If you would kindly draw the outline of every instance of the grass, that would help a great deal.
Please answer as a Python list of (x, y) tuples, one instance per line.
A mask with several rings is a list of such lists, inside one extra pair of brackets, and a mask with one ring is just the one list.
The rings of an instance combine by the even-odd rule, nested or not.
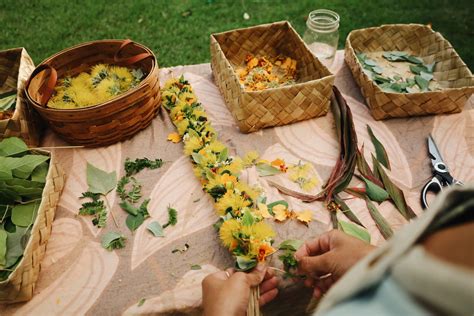
[[(453, 45), (471, 69), (474, 64), (474, 50), (471, 49), (474, 26), (472, 4), (470, 0), (454, 1), (430, 0), (400, 0), (396, 1), (380, 0), (367, 1), (353, 0), (305, 0), (283, 1), (271, 0), (249, 1), (198, 0), (164, 1), (131, 1), (73, 0), (41, 1), (18, 0), (12, 1), (0, 0), (0, 18), (2, 30), (0, 36), (0, 49), (24, 46), (37, 63), (56, 52), (70, 46), (86, 41), (111, 38), (130, 38), (149, 47), (157, 54), (161, 66), (168, 66), (209, 62), (209, 34), (241, 27), (283, 20), (289, 20), (301, 35), (305, 29), (305, 18), (310, 11), (319, 8), (327, 8), (339, 12), (341, 19), (339, 47), (342, 48), (349, 30), (392, 23), (432, 23), (434, 29), (442, 33)], [(245, 11), (251, 16), (249, 20), (242, 19)]]

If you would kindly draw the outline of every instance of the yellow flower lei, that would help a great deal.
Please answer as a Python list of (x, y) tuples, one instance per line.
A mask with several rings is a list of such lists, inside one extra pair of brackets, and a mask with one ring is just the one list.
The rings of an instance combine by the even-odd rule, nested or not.
[(209, 122), (205, 110), (198, 101), (189, 82), (182, 77), (168, 80), (162, 90), (162, 104), (170, 113), (170, 117), (183, 141), (185, 154), (190, 157), (194, 165), (194, 172), (201, 182), (204, 190), (214, 199), (214, 206), (220, 217), (219, 226), (219, 236), (222, 242), (236, 258), (236, 267), (240, 270), (249, 270), (275, 251), (272, 245), (275, 234), (272, 228), (263, 221), (263, 215), (257, 210), (262, 198), (260, 192), (239, 181), (239, 176), (244, 164), (241, 158), (229, 156), (227, 147), (217, 140), (217, 134)]

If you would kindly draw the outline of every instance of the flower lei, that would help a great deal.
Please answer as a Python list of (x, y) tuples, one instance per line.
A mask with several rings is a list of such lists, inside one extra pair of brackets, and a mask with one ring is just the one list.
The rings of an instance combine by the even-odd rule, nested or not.
[(170, 117), (184, 143), (184, 153), (191, 158), (194, 172), (201, 182), (204, 191), (208, 193), (214, 200), (214, 207), (220, 217), (218, 224), (219, 234), (222, 243), (236, 257), (236, 268), (240, 270), (249, 270), (275, 251), (272, 245), (275, 233), (271, 227), (263, 221), (263, 217), (258, 209), (258, 204), (262, 202), (263, 198), (260, 191), (238, 180), (243, 167), (242, 158), (230, 156), (227, 147), (217, 140), (217, 133), (209, 122), (206, 112), (197, 99), (190, 84), (182, 76), (178, 78), (173, 78), (167, 81), (162, 91), (162, 104), (169, 112)]

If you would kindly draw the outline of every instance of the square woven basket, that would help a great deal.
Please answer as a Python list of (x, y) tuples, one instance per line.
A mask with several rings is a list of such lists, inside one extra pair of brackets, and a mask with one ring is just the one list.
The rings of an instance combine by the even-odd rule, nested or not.
[[(400, 117), (406, 117), (445, 113), (454, 113), (462, 111), (465, 104), (474, 91), (474, 79), (470, 70), (461, 59), (452, 46), (441, 34), (424, 25), (412, 24), (396, 24), (356, 30), (349, 33), (346, 42), (345, 59), (352, 72), (354, 78), (360, 87), (362, 94), (365, 98), (372, 115), (377, 120)], [(356, 53), (368, 53), (381, 51), (405, 51), (414, 56), (421, 57), (426, 64), (436, 62), (433, 74), (435, 79), (443, 90), (414, 93), (394, 93), (384, 92), (363, 70), (362, 66), (356, 57)]]
[(12, 117), (5, 119), (0, 119), (0, 140), (9, 137), (17, 137), (21, 138), (30, 146), (35, 147), (39, 145), (41, 133), (44, 126), (38, 114), (27, 105), (25, 93), (24, 89), (25, 83), (35, 67), (32, 60), (24, 48), (15, 48), (0, 52), (0, 94), (3, 93), (16, 90), (17, 96), (15, 110)]
[(38, 153), (48, 155), (51, 157), (45, 185), (42, 194), (42, 198), (31, 232), (30, 237), (25, 248), (22, 259), (15, 269), (6, 280), (0, 282), (0, 303), (12, 303), (26, 301), (31, 299), (34, 293), (35, 285), (41, 269), (41, 262), (44, 256), (46, 250), (46, 246), (50, 236), (56, 209), (64, 184), (65, 179), (64, 174), (60, 168), (56, 163), (53, 155), (46, 151), (35, 150)]
[[(324, 65), (313, 55), (289, 22), (280, 22), (235, 30), (211, 35), (211, 65), (215, 81), (224, 97), (227, 106), (237, 122), (240, 130), (245, 133), (253, 132), (266, 127), (283, 125), (325, 115), (329, 107), (334, 77)], [(244, 64), (247, 54), (270, 57), (275, 57), (281, 54), (297, 60), (297, 79), (295, 84), (259, 91), (245, 91), (234, 69)]]

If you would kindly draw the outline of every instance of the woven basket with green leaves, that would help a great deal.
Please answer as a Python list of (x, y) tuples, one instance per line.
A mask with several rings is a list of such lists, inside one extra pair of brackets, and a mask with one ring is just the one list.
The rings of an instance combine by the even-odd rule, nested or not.
[(414, 24), (397, 24), (356, 30), (352, 31), (346, 39), (345, 59), (369, 106), (372, 116), (377, 120), (399, 117), (407, 117), (423, 115), (461, 112), (468, 99), (474, 91), (474, 77), (469, 69), (456, 52), (450, 43), (439, 33), (433, 31), (429, 26)]

